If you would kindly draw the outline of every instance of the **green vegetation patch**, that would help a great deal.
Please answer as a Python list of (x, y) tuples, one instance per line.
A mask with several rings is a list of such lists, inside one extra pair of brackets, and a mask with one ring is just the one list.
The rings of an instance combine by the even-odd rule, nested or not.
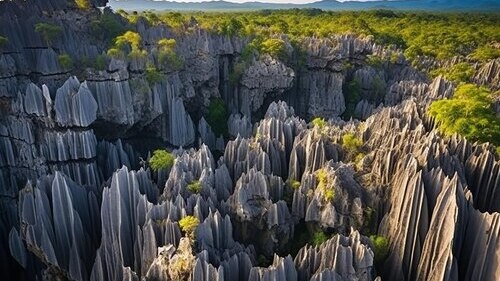
[(157, 150), (155, 150), (152, 157), (150, 158), (149, 163), (150, 167), (155, 171), (157, 171), (161, 169), (167, 169), (173, 166), (175, 158), (174, 155), (165, 150), (161, 149)]
[(176, 54), (175, 50), (176, 44), (176, 40), (172, 38), (170, 39), (165, 38), (158, 41), (158, 60), (160, 65), (164, 67), (169, 67), (174, 70), (178, 70), (182, 68), (184, 62), (182, 58)]
[(9, 41), (7, 37), (1, 36), (0, 37), (0, 48), (1, 48), (8, 44)]
[(456, 56), (470, 57), (479, 61), (485, 61), (499, 56), (500, 50), (496, 42), (500, 42), (500, 32), (498, 28), (498, 15), (491, 13), (452, 13), (406, 12), (381, 10), (359, 11), (322, 11), (318, 9), (292, 9), (288, 10), (275, 10), (236, 12), (164, 12), (156, 14), (149, 12), (126, 15), (132, 23), (142, 16), (152, 24), (164, 23), (181, 31), (186, 31), (191, 22), (196, 22), (200, 27), (216, 33), (234, 36), (243, 36), (269, 38), (274, 38), (276, 34), (286, 34), (291, 42), (307, 36), (328, 37), (334, 34), (353, 34), (372, 37), (377, 44), (397, 46), (402, 49), (406, 57), (416, 64), (419, 56), (428, 56), (440, 59), (450, 59)]
[(370, 239), (373, 244), (375, 257), (374, 256), (375, 263), (380, 265), (386, 258), (389, 253), (389, 240), (386, 238), (382, 236), (376, 235), (372, 235), (371, 237), (370, 235)]
[(496, 116), (492, 107), (493, 95), (487, 88), (469, 84), (461, 84), (456, 90), (452, 98), (434, 101), (429, 108), (428, 112), (435, 120), (440, 131), (447, 136), (457, 133), (472, 141), (489, 142), (496, 146), (500, 146), (500, 118)]
[(323, 195), (323, 199), (328, 202), (330, 202), (334, 200), (335, 196), (335, 191), (333, 187), (329, 186), (329, 181), (327, 169), (324, 168), (320, 169), (316, 172), (316, 178), (318, 182), (317, 187), (319, 189), (320, 189)]
[(283, 60), (287, 59), (286, 58), (286, 51), (285, 42), (281, 39), (274, 38), (270, 38), (263, 41), (262, 42), (260, 46), (260, 53), (262, 53), (269, 54), (271, 57)]
[(197, 217), (193, 216), (186, 216), (179, 221), (179, 225), (181, 229), (185, 234), (187, 237), (194, 238), (195, 234), (195, 231), (199, 224), (200, 223)]
[(202, 183), (198, 180), (194, 180), (196, 181), (193, 181), (187, 185), (187, 190), (191, 192), (192, 193), (196, 193), (196, 194), (200, 193), (203, 188)]
[(330, 237), (322, 231), (320, 230), (313, 233), (311, 241), (311, 244), (315, 246), (318, 246), (322, 244), (327, 241)]
[(61, 66), (65, 69), (68, 70), (72, 68), (73, 68), (73, 61), (71, 57), (67, 54), (62, 54), (58, 56), (58, 61)]
[(75, 2), (78, 8), (83, 9), (88, 9), (92, 6), (91, 5), (89, 0), (75, 0)]
[(315, 127), (321, 130), (322, 130), (326, 127), (328, 123), (327, 122), (324, 118), (319, 117), (315, 117), (311, 122), (313, 125)]
[(39, 33), (42, 37), (46, 44), (49, 45), (57, 38), (59, 37), (62, 31), (62, 30), (61, 26), (54, 24), (42, 22), (35, 24), (35, 32)]
[(442, 74), (447, 80), (452, 81), (457, 83), (464, 82), (469, 82), (473, 75), (475, 71), (469, 63), (464, 62), (458, 63), (449, 67), (443, 67), (435, 69), (430, 72), (431, 76), (436, 77)]
[(227, 121), (228, 115), (224, 101), (220, 98), (211, 99), (210, 104), (208, 108), (208, 113), (206, 117), (207, 122), (209, 123), (212, 129), (216, 136), (221, 136), (219, 135), (228, 136)]
[(114, 39), (114, 45), (108, 50), (107, 54), (112, 57), (122, 59), (125, 57), (126, 51), (129, 58), (135, 59), (144, 58), (147, 54), (146, 50), (141, 49), (141, 45), (142, 39), (139, 33), (129, 30)]
[(148, 66), (145, 71), (145, 78), (149, 85), (153, 85), (158, 83), (161, 82), (162, 78), (162, 74), (160, 73), (156, 67), (152, 66)]

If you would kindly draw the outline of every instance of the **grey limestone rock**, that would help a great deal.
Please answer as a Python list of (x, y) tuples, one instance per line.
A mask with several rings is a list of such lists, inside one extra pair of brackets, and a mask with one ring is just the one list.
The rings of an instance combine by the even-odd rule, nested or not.
[(338, 234), (334, 236), (322, 244), (314, 247), (307, 245), (300, 249), (294, 261), (297, 269), (298, 280), (373, 280), (373, 264), (374, 254), (368, 243), (368, 238), (362, 236), (356, 231), (352, 231), (349, 236), (345, 236)]
[(89, 89), (86, 82), (80, 84), (76, 77), (70, 77), (61, 88), (58, 89), (56, 94), (55, 103), (56, 120), (60, 126), (69, 127), (73, 126), (86, 127), (90, 125), (96, 118), (96, 114), (98, 107), (97, 103)]
[(277, 95), (281, 95), (286, 90), (291, 87), (295, 76), (294, 71), (281, 62), (272, 58), (268, 55), (266, 55), (260, 60), (256, 61), (247, 69), (245, 70), (239, 84), (242, 86), (241, 95), (247, 101), (241, 106), (248, 106), (248, 108), (242, 108), (242, 112), (246, 115), (250, 116), (251, 112), (258, 110), (262, 105), (266, 96), (270, 94)]
[(489, 61), (482, 66), (475, 74), (473, 78), (474, 82), (484, 85), (491, 85), (495, 89), (500, 89), (500, 59), (496, 58)]
[(274, 257), (273, 264), (266, 268), (260, 267), (253, 267), (250, 272), (248, 281), (297, 281), (297, 272), (293, 260), (290, 255), (284, 258), (275, 255)]

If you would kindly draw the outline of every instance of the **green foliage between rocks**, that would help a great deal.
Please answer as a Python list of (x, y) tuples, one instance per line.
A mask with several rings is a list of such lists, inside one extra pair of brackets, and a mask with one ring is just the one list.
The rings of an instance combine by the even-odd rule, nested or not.
[(165, 38), (158, 41), (158, 56), (159, 64), (164, 67), (169, 67), (174, 70), (178, 70), (182, 68), (184, 62), (183, 62), (182, 58), (177, 55), (175, 51), (176, 41), (174, 38), (168, 39)]
[(329, 239), (329, 236), (324, 233), (323, 231), (318, 231), (314, 233), (313, 234), (312, 239), (311, 241), (312, 245), (317, 246), (321, 245)]
[(282, 39), (274, 38), (270, 38), (263, 41), (262, 42), (260, 46), (260, 53), (265, 53), (270, 55), (271, 57), (283, 60), (286, 59), (286, 50), (285, 43)]
[(0, 37), (0, 48), (2, 48), (6, 45), (7, 45), (9, 41), (7, 37), (1, 36)]
[(456, 56), (470, 57), (479, 61), (485, 61), (499, 56), (500, 50), (496, 44), (499, 40), (498, 27), (498, 16), (493, 13), (444, 13), (389, 11), (383, 10), (355, 11), (322, 11), (318, 9), (291, 9), (289, 10), (275, 10), (236, 12), (161, 12), (151, 16), (151, 12), (126, 15), (132, 23), (142, 16), (153, 24), (164, 23), (181, 31), (186, 31), (191, 22), (196, 22), (198, 26), (213, 32), (227, 35), (272, 38), (274, 34), (286, 34), (291, 41), (307, 36), (328, 37), (334, 34), (355, 34), (361, 36), (371, 36), (377, 44), (392, 45), (402, 48), (406, 57), (415, 63), (418, 62), (419, 56), (427, 56), (439, 59), (450, 59)]
[(320, 117), (316, 117), (310, 122), (312, 123), (314, 127), (316, 127), (321, 130), (323, 130), (327, 125), (327, 123), (325, 119)]
[(216, 136), (221, 136), (219, 135), (227, 136), (228, 132), (227, 131), (227, 120), (228, 116), (226, 108), (224, 101), (220, 98), (211, 99), (210, 104), (208, 108), (208, 113), (206, 117), (207, 122), (209, 123), (212, 129)]
[(457, 83), (464, 82), (469, 82), (475, 71), (469, 63), (463, 62), (449, 67), (444, 67), (435, 69), (430, 72), (431, 76), (435, 77), (439, 75), (443, 75), (447, 80), (452, 81)]
[(46, 44), (48, 45), (52, 44), (55, 39), (59, 37), (62, 31), (62, 28), (58, 25), (49, 23), (41, 22), (36, 24), (35, 25), (35, 32), (39, 33), (42, 37)]
[(73, 68), (73, 61), (71, 57), (67, 54), (62, 54), (58, 56), (58, 63), (64, 68), (62, 69), (68, 70), (72, 68)]
[(300, 188), (301, 184), (301, 182), (296, 180), (291, 180), (289, 183), (290, 187), (291, 187), (295, 190)]
[(469, 84), (461, 84), (456, 90), (452, 98), (442, 100), (434, 101), (429, 108), (428, 112), (435, 120), (440, 131), (448, 136), (457, 133), (472, 141), (489, 142), (496, 146), (500, 146), (500, 118), (496, 116), (492, 108), (493, 94), (487, 88)]
[(92, 6), (91, 5), (89, 0), (75, 0), (75, 2), (78, 8), (83, 9), (88, 9)]
[(162, 78), (162, 74), (160, 73), (156, 67), (152, 66), (148, 66), (145, 71), (145, 78), (147, 82), (148, 80), (149, 85), (153, 85), (158, 83), (161, 82)]
[(181, 229), (186, 235), (187, 237), (194, 238), (195, 234), (195, 231), (198, 226), (200, 222), (199, 222), (198, 218), (197, 218), (193, 216), (186, 216), (179, 221), (179, 225)]
[(323, 194), (323, 198), (326, 202), (330, 202), (334, 200), (335, 196), (335, 191), (332, 186), (329, 186), (328, 171), (324, 168), (320, 169), (316, 172), (316, 178), (318, 183), (317, 185), (317, 189), (321, 190), (322, 194)]
[(376, 235), (372, 235), (371, 237), (370, 235), (370, 239), (373, 244), (375, 257), (374, 258), (375, 264), (381, 264), (386, 258), (389, 253), (389, 240), (386, 238), (382, 236)]
[(193, 181), (187, 185), (187, 190), (191, 192), (192, 193), (196, 193), (196, 194), (200, 193), (203, 187), (202, 184), (199, 180), (194, 180), (196, 181)]
[(161, 169), (167, 169), (171, 167), (174, 163), (175, 158), (172, 154), (165, 150), (159, 149), (160, 150), (155, 150), (152, 157), (150, 158), (149, 163), (150, 167), (155, 171), (157, 171)]
[(146, 50), (141, 49), (141, 45), (142, 39), (139, 33), (129, 30), (114, 39), (114, 45), (107, 51), (107, 55), (115, 58), (124, 59), (126, 54), (127, 54), (129, 58), (134, 59), (144, 58), (147, 54)]

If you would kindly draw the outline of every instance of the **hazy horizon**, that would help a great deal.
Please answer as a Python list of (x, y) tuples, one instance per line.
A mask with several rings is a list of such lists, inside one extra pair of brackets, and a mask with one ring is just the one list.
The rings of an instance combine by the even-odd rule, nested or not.
[[(149, 2), (167, 2), (190, 3), (211, 2), (218, 1), (222, 1), (236, 3), (240, 3), (257, 2), (266, 3), (289, 4), (307, 4), (317, 2), (323, 0), (142, 0)], [(382, 0), (335, 0), (341, 2), (347, 2), (351, 1), (356, 2), (363, 2), (384, 1)], [(129, 1), (123, 0), (112, 0), (109, 2), (127, 2)]]

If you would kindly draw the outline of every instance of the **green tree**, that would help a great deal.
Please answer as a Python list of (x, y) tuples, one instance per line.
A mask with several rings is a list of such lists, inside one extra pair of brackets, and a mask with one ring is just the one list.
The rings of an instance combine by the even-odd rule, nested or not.
[(318, 128), (318, 129), (322, 130), (326, 127), (328, 123), (327, 122), (324, 118), (319, 117), (315, 117), (311, 122), (313, 125), (313, 126)]
[(487, 88), (469, 84), (462, 84), (456, 90), (452, 98), (442, 100), (434, 101), (429, 108), (428, 112), (435, 120), (439, 130), (447, 136), (457, 133), (473, 141), (490, 142), (497, 146), (500, 146), (500, 118), (496, 116), (492, 108), (493, 95)]
[(118, 16), (107, 10), (105, 10), (99, 17), (99, 18), (91, 21), (90, 26), (90, 31), (92, 36), (96, 39), (110, 43), (116, 37), (125, 32), (125, 28), (124, 24), (120, 21)]
[(436, 69), (431, 71), (430, 74), (435, 77), (439, 75), (443, 75), (446, 79), (457, 83), (464, 82), (469, 82), (475, 71), (470, 64), (466, 62), (458, 63), (450, 67), (444, 67)]
[(0, 37), (0, 48), (2, 48), (6, 45), (7, 45), (9, 41), (7, 37), (1, 36)]
[(149, 163), (150, 167), (155, 171), (157, 171), (161, 169), (167, 169), (173, 166), (175, 158), (172, 154), (165, 150), (159, 149), (161, 150), (156, 150), (153, 152), (153, 156), (150, 158)]
[(231, 36), (240, 35), (242, 31), (244, 26), (243, 25), (239, 20), (233, 17), (223, 23), (220, 27), (220, 33)]
[(161, 82), (162, 78), (162, 74), (153, 66), (148, 66), (145, 71), (145, 77), (150, 86), (158, 83)]
[(386, 238), (382, 236), (377, 235), (373, 235), (369, 237), (374, 247), (374, 252), (375, 256), (374, 258), (375, 264), (380, 265), (386, 258), (389, 253), (389, 240)]
[(42, 23), (39, 23), (35, 24), (35, 32), (39, 33), (42, 37), (45, 42), (48, 46), (54, 42), (52, 41), (59, 37), (62, 31), (62, 29), (60, 26), (53, 24), (41, 22)]
[(72, 68), (73, 68), (73, 62), (71, 57), (67, 54), (62, 54), (58, 56), (58, 61), (61, 66), (65, 69), (68, 70)]
[(260, 52), (262, 53), (266, 53), (275, 58), (281, 59), (282, 60), (286, 58), (286, 51), (285, 42), (281, 39), (274, 38), (270, 38), (263, 41), (260, 46)]
[(172, 38), (167, 40), (166, 38), (158, 41), (158, 58), (160, 65), (165, 66), (170, 66), (174, 70), (179, 70), (183, 64), (183, 60), (179, 57), (175, 51), (176, 44), (176, 40)]
[(141, 36), (136, 32), (129, 30), (114, 39), (114, 43), (113, 47), (108, 50), (108, 54), (109, 56), (122, 59), (125, 55), (125, 51), (129, 51), (128, 56), (131, 58), (141, 58), (146, 56), (147, 52), (140, 47), (142, 40)]
[(194, 180), (196, 181), (193, 181), (187, 185), (187, 190), (191, 192), (192, 193), (196, 193), (196, 194), (200, 193), (203, 188), (202, 183), (198, 180)]
[(319, 230), (320, 231), (317, 231), (313, 234), (312, 241), (311, 241), (314, 246), (318, 246), (322, 244), (328, 240), (329, 238), (323, 231)]
[(227, 131), (227, 120), (228, 116), (226, 108), (224, 101), (220, 98), (211, 99), (208, 109), (207, 121), (210, 125), (212, 129), (217, 136), (224, 135), (222, 136), (227, 136), (228, 132)]
[(200, 222), (199, 222), (198, 218), (197, 218), (193, 216), (186, 216), (179, 221), (179, 225), (181, 229), (186, 235), (186, 236), (191, 238), (195, 238), (195, 231), (198, 226)]
[(472, 52), (471, 57), (474, 59), (481, 61), (486, 61), (492, 59), (499, 58), (500, 56), (500, 48), (496, 47), (495, 48), (492, 44), (488, 44), (488, 45), (481, 46), (477, 48)]
[(91, 5), (89, 0), (75, 0), (75, 2), (78, 8), (83, 9), (88, 9), (92, 6)]

